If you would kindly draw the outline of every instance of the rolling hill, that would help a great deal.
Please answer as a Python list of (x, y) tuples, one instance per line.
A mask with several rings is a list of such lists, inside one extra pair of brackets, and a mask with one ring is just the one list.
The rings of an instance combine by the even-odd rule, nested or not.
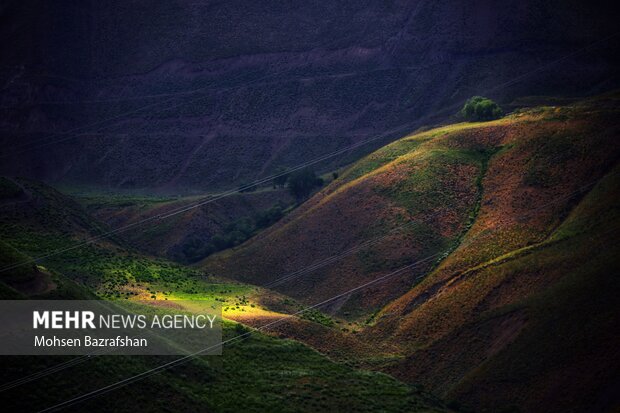
[[(236, 245), (264, 227), (269, 225), (281, 218), (294, 201), (287, 191), (281, 188), (274, 189), (270, 188), (254, 192), (245, 192), (224, 196), (216, 193), (198, 196), (174, 197), (123, 195), (104, 193), (78, 193), (74, 195), (75, 199), (83, 205), (92, 216), (113, 228), (130, 225), (146, 220), (152, 220), (158, 216), (166, 216), (166, 220), (139, 231), (129, 231), (121, 235), (126, 242), (143, 252), (183, 263), (193, 263), (224, 247), (223, 245), (214, 246), (211, 241), (215, 236), (234, 238), (230, 243)], [(184, 211), (173, 216), (168, 215), (177, 211)], [(244, 232), (240, 235), (236, 234), (240, 230)]]
[(0, 10), (0, 300), (102, 300), (162, 314), (183, 309), (195, 316), (204, 305), (221, 310), (222, 355), (205, 356), (212, 346), (188, 357), (87, 355), (78, 357), (3, 356), (0, 402), (3, 411), (45, 411), (67, 406), (68, 411), (170, 412), (567, 413), (620, 413), (620, 204), (620, 35), (617, 8), (611, 1), (549, 0), (341, 0), (334, 2), (315, 0), (122, 0), (4, 0)]
[[(485, 230), (468, 249), (468, 264), (482, 262), (491, 255), (513, 250), (537, 241), (562, 220), (563, 215), (575, 201), (567, 196), (609, 170), (617, 158), (615, 135), (615, 96), (564, 107), (548, 107), (519, 112), (494, 122), (450, 125), (406, 137), (393, 143), (364, 158), (345, 171), (342, 176), (280, 222), (241, 247), (206, 260), (204, 268), (211, 272), (258, 284), (272, 282), (280, 275), (310, 265), (320, 259), (345, 252), (370, 240), (373, 244), (348, 255), (334, 265), (318, 269), (311, 276), (295, 279), (276, 287), (281, 291), (309, 302), (317, 301), (407, 264), (427, 259), (412, 271), (348, 298), (340, 312), (350, 311), (349, 307), (371, 312), (406, 292), (419, 276), (426, 273), (460, 243), (465, 232)], [(531, 208), (550, 202), (560, 196), (559, 201), (543, 208), (531, 217), (521, 217)], [(561, 173), (567, 169), (572, 170), (569, 178)]]
[[(617, 258), (619, 127), (620, 102), (617, 92), (564, 106), (549, 106), (517, 111), (498, 121), (449, 125), (407, 136), (371, 154), (349, 167), (339, 178), (277, 224), (241, 246), (208, 258), (201, 267), (209, 272), (261, 285), (271, 283), (277, 290), (307, 303), (318, 302), (409, 265), (404, 271), (322, 307), (326, 311), (368, 324), (355, 336), (396, 356), (377, 367), (407, 381), (420, 383), (464, 409), (479, 411), (604, 411), (619, 403), (614, 391), (619, 363), (618, 343)], [(342, 258), (278, 283), (279, 276), (321, 262), (331, 255)]]
[[(95, 218), (76, 200), (44, 184), (29, 179), (0, 177), (0, 298), (5, 299), (114, 299), (204, 300), (218, 302), (223, 305), (223, 333), (225, 339), (231, 339), (249, 330), (232, 320), (246, 321), (250, 318), (276, 319), (304, 307), (289, 298), (244, 284), (203, 276), (201, 271), (140, 253), (119, 237), (103, 238), (87, 244), (77, 246), (109, 231), (109, 227)], [(299, 342), (268, 336), (265, 330), (226, 346), (222, 356), (196, 357), (176, 368), (116, 392), (114, 397), (94, 400), (66, 409), (70, 411), (167, 411), (198, 411), (231, 412), (241, 408), (251, 412), (277, 411), (292, 412), (339, 411), (346, 407), (369, 412), (449, 412), (444, 403), (425, 392), (382, 373), (361, 370), (347, 364), (334, 361)], [(174, 357), (93, 355), (88, 357), (38, 357), (18, 356), (2, 358), (3, 377), (0, 389), (0, 402), (6, 411), (37, 411), (108, 384), (121, 378), (135, 375), (178, 358)], [(321, 324), (309, 315), (293, 321), (301, 331), (320, 328)], [(110, 197), (108, 207), (118, 206), (118, 200)]]
[(555, 411), (560, 412), (611, 411), (620, 401), (614, 390), (618, 384), (617, 370), (620, 363), (617, 333), (620, 329), (618, 317), (618, 255), (620, 251), (617, 240), (618, 206), (614, 198), (620, 191), (619, 169), (615, 169), (601, 179), (552, 232), (540, 241), (477, 264), (470, 263), (460, 268), (453, 266), (469, 252), (457, 250), (422, 283), (383, 310), (371, 330), (375, 340), (388, 341), (402, 348), (407, 359), (387, 369), (398, 377), (422, 383), (437, 394), (481, 411), (499, 411), (507, 406), (519, 407), (520, 411)]
[[(182, 410), (204, 405), (215, 411), (227, 411), (242, 404), (246, 409), (293, 411), (302, 403), (308, 411), (343, 408), (342, 401), (356, 395), (355, 411), (421, 411), (554, 412), (605, 411), (619, 403), (614, 391), (620, 359), (618, 349), (617, 256), (618, 131), (619, 94), (612, 93), (560, 106), (544, 106), (516, 111), (492, 122), (451, 124), (405, 136), (350, 165), (332, 182), (273, 225), (234, 248), (213, 255), (192, 268), (158, 258), (180, 239), (174, 235), (221, 226), (239, 214), (253, 213), (283, 195), (276, 190), (234, 195), (208, 210), (195, 209), (157, 230), (160, 238), (148, 236), (154, 229), (104, 239), (1, 274), (0, 292), (3, 298), (139, 298), (216, 300), (223, 303), (226, 337), (233, 337), (242, 328), (232, 320), (256, 327), (385, 276), (384, 280), (265, 331), (229, 349), (221, 360), (202, 358), (181, 369), (182, 380), (172, 372), (120, 393), (121, 404), (88, 404), (93, 409), (134, 410), (161, 393), (175, 395), (171, 407)], [(205, 197), (181, 198), (91, 195), (73, 198), (43, 184), (24, 178), (2, 178), (0, 185), (0, 262), (3, 267), (106, 233), (110, 225), (117, 226), (165, 213)], [(120, 358), (113, 365), (100, 358), (89, 362), (90, 377), (80, 374), (43, 377), (43, 385), (65, 398), (168, 361), (162, 358)], [(5, 405), (36, 410), (57, 401), (35, 381), (0, 394)], [(14, 358), (4, 363), (9, 378), (17, 378), (51, 365), (46, 361)], [(280, 377), (271, 375), (277, 353), (279, 370), (300, 376), (282, 388)], [(238, 384), (248, 388), (232, 405), (229, 391)], [(262, 388), (279, 395), (256, 403)], [(212, 399), (210, 392), (220, 392), (221, 398)]]

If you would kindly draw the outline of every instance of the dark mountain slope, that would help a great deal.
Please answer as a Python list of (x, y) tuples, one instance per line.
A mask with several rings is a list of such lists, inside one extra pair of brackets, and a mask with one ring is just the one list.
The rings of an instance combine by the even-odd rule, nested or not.
[[(2, 144), (8, 150), (0, 172), (74, 183), (92, 183), (114, 187), (203, 188), (225, 187), (267, 175), (281, 165), (292, 165), (378, 134), (387, 135), (373, 144), (318, 166), (326, 170), (349, 162), (416, 127), (453, 114), (458, 108), (451, 105), (475, 94), (486, 94), (506, 104), (516, 97), (537, 94), (571, 95), (606, 90), (618, 83), (617, 41), (606, 38), (617, 30), (614, 15), (604, 3), (584, 5), (577, 1), (509, 1), (501, 5), (488, 1), (464, 2), (446, 1), (350, 1), (331, 4), (317, 1), (207, 2), (118, 2), (112, 5), (95, 2), (7, 2), (0, 10), (4, 54), (2, 72)], [(40, 148), (45, 142), (63, 140)]]

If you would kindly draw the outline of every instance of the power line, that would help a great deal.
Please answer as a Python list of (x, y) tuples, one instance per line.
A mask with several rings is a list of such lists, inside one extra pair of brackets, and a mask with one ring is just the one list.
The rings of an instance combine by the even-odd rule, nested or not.
[[(311, 265), (290, 273), (284, 275), (261, 286), (264, 288), (280, 285), (293, 279), (298, 278), (309, 273), (319, 268), (337, 261), (365, 247), (370, 246), (394, 234), (400, 229), (416, 223), (416, 221), (412, 221), (396, 227), (384, 235), (368, 241), (364, 242), (341, 253), (327, 258)], [(11, 389), (46, 376), (74, 366), (88, 360), (91, 355), (99, 355), (93, 353), (68, 361), (14, 381), (3, 384), (0, 388), (0, 392)], [(541, 205), (521, 217), (526, 217), (537, 210), (563, 200), (569, 199), (575, 195), (582, 192), (598, 182), (598, 180), (582, 186), (576, 190), (562, 197), (559, 197), (548, 203)], [(101, 354), (109, 353), (111, 351), (105, 351)], [(459, 247), (463, 247), (462, 243)]]
[[(85, 401), (89, 399), (112, 391), (149, 377), (160, 372), (184, 363), (204, 353), (222, 346), (239, 340), (249, 336), (254, 332), (263, 330), (278, 324), (303, 313), (319, 307), (373, 285), (377, 284), (397, 275), (420, 264), (441, 256), (444, 252), (438, 252), (404, 266), (396, 270), (355, 287), (315, 304), (283, 317), (252, 330), (196, 352), (111, 384), (84, 394), (42, 410), (39, 412), (44, 412), (57, 410)], [(573, 196), (598, 183), (600, 179), (583, 186), (569, 194), (563, 197), (555, 198), (554, 200), (532, 209), (521, 217), (529, 215), (538, 210), (559, 201)], [(468, 245), (482, 235), (490, 232), (490, 229), (485, 229), (459, 245), (458, 249)], [(506, 253), (502, 253), (488, 261), (498, 258)], [(421, 278), (425, 275), (420, 275), (416, 280)], [(612, 173), (609, 176), (616, 174)]]
[(319, 157), (307, 162), (298, 165), (285, 171), (260, 179), (235, 189), (229, 190), (205, 200), (194, 203), (188, 206), (181, 206), (170, 211), (143, 219), (89, 238), (84, 241), (72, 246), (58, 249), (44, 255), (0, 268), (0, 273), (45, 259), (66, 252), (71, 251), (94, 242), (145, 224), (149, 222), (157, 222), (211, 203), (259, 185), (265, 183), (269, 182), (278, 177), (283, 176), (295, 171), (303, 169), (328, 159), (347, 152), (359, 147), (369, 142), (383, 138), (389, 134), (393, 134), (400, 130), (404, 131), (408, 124), (387, 133), (381, 134), (355, 144)]
[[(105, 387), (48, 408), (41, 411), (49, 411), (59, 409), (114, 390), (119, 387), (123, 387), (134, 382), (148, 377), (166, 369), (171, 368), (205, 352), (232, 342), (246, 338), (254, 332), (249, 331), (218, 344), (160, 366)], [(405, 271), (435, 258), (441, 257), (444, 252), (437, 252), (375, 279), (362, 284), (349, 290), (293, 313), (259, 327), (254, 331), (260, 331), (276, 325), (304, 312), (320, 307), (330, 302), (351, 294), (370, 286), (384, 281)], [(553, 199), (553, 200), (528, 211), (528, 213), (522, 215), (521, 218), (531, 215), (541, 209), (558, 202), (570, 198), (579, 193), (600, 182), (601, 178), (580, 187), (576, 190), (562, 197)], [(490, 232), (490, 229), (485, 229), (480, 232), (459, 245), (458, 248), (462, 248), (472, 243), (479, 237)], [(423, 274), (415, 278), (414, 282), (427, 275)], [(503, 253), (492, 259), (498, 258), (506, 253)], [(612, 172), (608, 175), (616, 174)]]
[[(185, 207), (180, 208), (171, 214), (166, 214), (162, 216), (155, 216), (103, 234), (92, 238), (78, 245), (66, 249), (58, 250), (46, 255), (0, 269), (0, 273), (17, 267), (41, 260), (60, 253), (75, 249), (120, 232), (133, 227), (156, 219), (158, 220), (166, 218), (209, 203), (230, 195), (246, 188), (250, 188), (259, 184), (290, 172), (290, 171), (264, 178), (239, 189), (225, 192), (214, 199), (209, 199), (189, 208)], [(593, 43), (570, 54), (522, 75), (508, 82), (490, 89), (490, 91), (493, 91), (513, 83), (531, 74), (544, 69), (576, 55), (618, 35), (618, 33)], [(375, 138), (360, 142), (350, 147), (336, 152), (340, 153), (377, 139), (383, 135), (379, 135)], [(308, 163), (312, 164), (322, 161), (322, 156)], [(434, 113), (436, 115), (450, 109), (450, 105), (441, 111)], [(299, 166), (298, 170), (304, 167)], [(458, 105), (456, 103), (451, 106)]]
[[(275, 174), (255, 181), (249, 184), (236, 189), (227, 191), (211, 199), (206, 200), (187, 207), (181, 207), (169, 213), (147, 218), (91, 238), (77, 245), (57, 250), (42, 256), (0, 268), (0, 273), (47, 258), (72, 250), (99, 240), (155, 220), (161, 220), (199, 207), (231, 195), (243, 190), (251, 188), (293, 171), (307, 167), (370, 143), (395, 133), (399, 130), (404, 130), (405, 127), (410, 127), (415, 123), (407, 123), (389, 132), (367, 139), (299, 165), (285, 172)], [(516, 82), (532, 74), (552, 66), (569, 58), (577, 55), (615, 37), (620, 33), (615, 33), (553, 61), (539, 67), (502, 84), (488, 90), (487, 93), (500, 89)], [(454, 104), (434, 113), (434, 116), (458, 106), (464, 102), (458, 102)], [(417, 122), (419, 122), (430, 117), (430, 115), (428, 115)]]

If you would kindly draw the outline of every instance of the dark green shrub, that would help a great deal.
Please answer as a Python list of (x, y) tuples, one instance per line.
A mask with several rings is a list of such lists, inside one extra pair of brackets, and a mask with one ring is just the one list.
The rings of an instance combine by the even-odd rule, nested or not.
[(503, 114), (502, 110), (497, 103), (487, 98), (479, 96), (474, 96), (467, 101), (463, 107), (460, 113), (465, 120), (474, 122), (481, 121), (488, 121), (500, 118)]
[(281, 204), (276, 204), (267, 210), (258, 213), (255, 218), (255, 224), (257, 228), (265, 228), (271, 225), (276, 222), (283, 217), (283, 208)]
[(315, 187), (323, 185), (323, 180), (316, 176), (315, 172), (308, 169), (304, 169), (290, 174), (288, 181), (288, 187), (290, 192), (296, 199), (299, 202), (307, 198)]
[(259, 212), (252, 217), (244, 217), (227, 225), (222, 232), (214, 235), (209, 239), (203, 239), (199, 237), (193, 237), (186, 240), (181, 247), (179, 252), (175, 255), (175, 259), (184, 262), (190, 263), (198, 261), (213, 253), (239, 245), (254, 235), (261, 229), (269, 227), (284, 216), (284, 205), (277, 203), (269, 209)]
[(234, 330), (237, 336), (238, 335), (242, 335), (246, 334), (249, 330), (243, 325), (240, 323), (236, 323), (238, 324), (235, 324)]

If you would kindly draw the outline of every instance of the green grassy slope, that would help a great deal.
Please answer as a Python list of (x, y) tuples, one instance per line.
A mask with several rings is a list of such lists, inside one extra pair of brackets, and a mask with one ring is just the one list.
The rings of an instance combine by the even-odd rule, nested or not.
[[(222, 356), (203, 357), (106, 395), (67, 409), (67, 411), (111, 411), (128, 412), (143, 411), (276, 412), (339, 412), (345, 410), (360, 412), (433, 412), (447, 411), (438, 402), (426, 395), (384, 374), (359, 371), (334, 363), (318, 353), (299, 343), (256, 334), (248, 339), (225, 348)], [(92, 358), (80, 365), (15, 389), (0, 393), (0, 401), (6, 410), (35, 411), (172, 360), (168, 357), (138, 357), (104, 356)], [(37, 358), (10, 357), (3, 361), (3, 380), (18, 378), (65, 360), (61, 357)], [(238, 334), (238, 330), (228, 324), (224, 331), (225, 339)]]
[[(44, 256), (54, 251), (62, 251), (45, 259), (43, 263), (47, 269), (63, 275), (103, 297), (120, 297), (121, 289), (132, 284), (145, 284), (156, 281), (170, 282), (191, 282), (199, 273), (195, 271), (160, 259), (148, 258), (126, 247), (121, 240), (115, 237), (99, 239), (94, 242), (86, 242), (97, 236), (105, 233), (109, 228), (92, 217), (74, 200), (47, 186), (33, 181), (23, 180), (16, 180), (28, 194), (29, 198), (16, 205), (8, 200), (1, 206), (0, 231), (3, 242), (3, 261), (15, 263)], [(37, 267), (31, 262), (2, 273), (2, 277), (8, 281), (15, 278), (25, 278), (24, 272), (41, 272), (43, 267)]]
[[(283, 274), (312, 264), (323, 258), (342, 253), (363, 242), (377, 239), (381, 240), (305, 277), (300, 277), (278, 287), (279, 291), (310, 302), (315, 302), (379, 276), (399, 267), (430, 255), (437, 257), (456, 243), (475, 215), (480, 194), (479, 182), (499, 141), (498, 133), (485, 140), (474, 137), (470, 142), (461, 142), (462, 136), (447, 129), (404, 138), (362, 160), (343, 173), (338, 179), (283, 220), (254, 239), (238, 248), (208, 259), (203, 266), (207, 271), (258, 284), (273, 281)], [(432, 268), (435, 259), (417, 267), (415, 271), (348, 298), (340, 309), (341, 314), (364, 318), (371, 312), (395, 298), (412, 285), (414, 279)], [(467, 130), (463, 125), (455, 130)]]
[(268, 231), (238, 248), (208, 259), (203, 268), (250, 282), (261, 283), (388, 232), (398, 222), (414, 223), (406, 236), (391, 236), (370, 248), (277, 288), (308, 303), (337, 294), (414, 260), (432, 255), (433, 261), (367, 291), (341, 300), (330, 310), (353, 316), (367, 314), (398, 295), (369, 318), (370, 325), (356, 336), (395, 357), (378, 359), (375, 366), (409, 382), (420, 382), (438, 394), (475, 411), (582, 411), (589, 408), (603, 409), (617, 402), (611, 390), (620, 361), (617, 350), (618, 305), (613, 292), (617, 290), (617, 211), (620, 101), (616, 93), (558, 107), (543, 107), (517, 112), (494, 122), (451, 125), (406, 137), (372, 154), (351, 166), (341, 177)]
[(620, 309), (612, 291), (617, 291), (618, 254), (617, 233), (619, 218), (616, 197), (619, 191), (617, 125), (613, 118), (618, 112), (617, 100), (613, 96), (560, 109), (542, 109), (543, 121), (524, 126), (490, 162), (488, 172), (481, 183), (484, 190), (477, 218), (457, 249), (418, 285), (382, 310), (368, 333), (374, 340), (399, 346), (407, 360), (385, 368), (400, 378), (423, 383), (438, 394), (476, 411), (596, 411), (604, 411), (619, 402), (610, 389), (617, 381), (616, 373), (620, 360), (617, 350), (618, 313)]
[[(209, 258), (197, 269), (143, 256), (124, 247), (120, 239), (100, 242), (45, 261), (46, 269), (29, 265), (8, 276), (27, 280), (40, 272), (66, 276), (106, 298), (202, 298), (224, 300), (230, 318), (255, 326), (286, 309), (286, 298), (277, 294), (266, 299), (262, 289), (217, 280), (214, 275), (260, 284), (372, 240), (378, 241), (310, 274), (293, 279), (277, 288), (307, 304), (327, 298), (420, 259), (432, 258), (400, 276), (337, 301), (328, 310), (356, 321), (351, 333), (342, 321), (315, 313), (274, 333), (299, 339), (331, 355), (345, 354), (362, 359), (360, 364), (387, 372), (404, 382), (418, 383), (466, 411), (559, 412), (609, 409), (618, 403), (614, 391), (620, 359), (618, 352), (617, 239), (620, 148), (617, 143), (620, 102), (617, 93), (561, 107), (544, 107), (518, 112), (495, 122), (451, 125), (405, 137), (355, 163), (336, 180), (275, 225), (240, 246)], [(219, 357), (193, 363), (179, 374), (167, 373), (108, 402), (118, 409), (152, 405), (154, 410), (181, 410), (202, 405), (207, 410), (228, 411), (241, 404), (251, 411), (308, 411), (327, 410), (412, 411), (438, 405), (406, 385), (378, 373), (361, 372), (333, 362), (302, 345), (260, 335)], [(79, 206), (61, 194), (32, 182), (19, 181), (24, 191), (8, 191), (2, 205), (0, 257), (7, 262), (26, 256), (35, 256), (106, 230)], [(50, 385), (69, 397), (71, 391), (110, 381), (151, 366), (155, 359), (117, 359), (113, 367), (103, 359), (93, 360), (95, 374), (86, 378), (81, 374)], [(51, 399), (35, 386), (4, 396), (12, 403), (29, 402), (45, 404)], [(26, 372), (17, 358), (7, 364), (11, 376)], [(150, 404), (162, 394), (171, 400), (166, 405)], [(24, 399), (22, 391), (37, 392), (37, 399)], [(2, 286), (9, 295), (16, 289)], [(271, 396), (260, 399), (266, 388)]]
[[(72, 411), (163, 411), (264, 412), (268, 411), (291, 412), (340, 411), (347, 409), (370, 412), (446, 411), (439, 402), (413, 387), (381, 373), (358, 370), (344, 364), (338, 364), (300, 343), (255, 332), (250, 338), (224, 347), (222, 356), (203, 357), (118, 391), (68, 409)], [(299, 308), (295, 301), (249, 286), (204, 276), (195, 269), (145, 256), (124, 246), (120, 240), (106, 239), (56, 255), (36, 265), (32, 262), (0, 274), (0, 296), (4, 299), (40, 298), (49, 299), (109, 298), (114, 299), (148, 298), (213, 300), (222, 304), (225, 318), (235, 319), (251, 317), (260, 323), (261, 317), (282, 317), (269, 308), (273, 305), (280, 311)], [(104, 224), (99, 223), (70, 198), (42, 184), (25, 180), (9, 180), (23, 187), (29, 197), (23, 198), (13, 190), (0, 197), (2, 213), (0, 220), (0, 264), (2, 268), (63, 248), (67, 248), (107, 230)], [(172, 357), (141, 357), (102, 356), (89, 358), (74, 366), (11, 389), (0, 391), (0, 406), (9, 411), (35, 411), (171, 361)], [(2, 385), (71, 359), (67, 357), (3, 357)], [(230, 321), (224, 321), (224, 338), (231, 338), (248, 330)], [(300, 325), (321, 327), (325, 322), (318, 313), (294, 322)], [(14, 203), (16, 196), (21, 203), (18, 208)]]
[(206, 259), (203, 269), (248, 282), (260, 284), (272, 281), (281, 275), (311, 265), (320, 259), (342, 253), (362, 243), (384, 237), (381, 241), (303, 277), (296, 278), (275, 288), (293, 297), (315, 302), (387, 273), (392, 269), (432, 256), (432, 260), (422, 263), (412, 271), (342, 300), (332, 310), (361, 319), (404, 293), (442, 259), (450, 255), (466, 231), (485, 232), (465, 251), (446, 260), (451, 269), (470, 266), (494, 255), (537, 241), (556, 225), (573, 202), (569, 199), (543, 209), (527, 223), (513, 222), (529, 208), (565, 195), (604, 173), (614, 161), (617, 106), (616, 97), (612, 96), (563, 107), (543, 107), (518, 113), (494, 122), (450, 125), (403, 138), (362, 159), (343, 172), (339, 178), (283, 220), (259, 236), (235, 249)]

